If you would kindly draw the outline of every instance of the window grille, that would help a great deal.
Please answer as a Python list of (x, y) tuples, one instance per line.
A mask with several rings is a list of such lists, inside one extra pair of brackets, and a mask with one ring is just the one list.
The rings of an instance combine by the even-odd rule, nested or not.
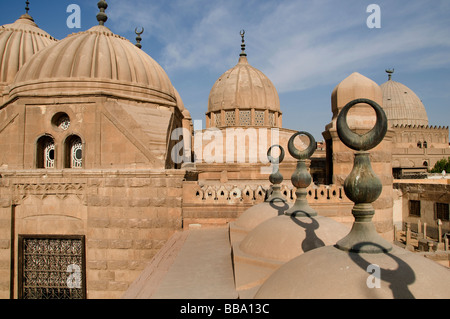
[(265, 111), (255, 111), (255, 125), (258, 126), (264, 126)]
[(82, 166), (82, 143), (81, 139), (77, 138), (72, 142), (71, 151), (71, 167), (74, 168), (81, 168)]
[(222, 113), (218, 112), (214, 114), (215, 120), (215, 127), (220, 127), (222, 126), (221, 121), (222, 117), (221, 119), (221, 114)]
[(45, 145), (44, 150), (45, 168), (54, 168), (55, 166), (55, 145), (53, 141), (47, 141)]
[(53, 236), (37, 235), (33, 236), (25, 235), (19, 235), (19, 298), (24, 299), (84, 299), (86, 295), (85, 262), (85, 244), (84, 236)]
[(243, 126), (250, 126), (251, 124), (251, 111), (249, 110), (245, 110), (243, 111), (239, 111), (239, 117), (240, 125)]
[(236, 124), (235, 115), (235, 111), (226, 111), (225, 114), (225, 125), (228, 126), (235, 126)]

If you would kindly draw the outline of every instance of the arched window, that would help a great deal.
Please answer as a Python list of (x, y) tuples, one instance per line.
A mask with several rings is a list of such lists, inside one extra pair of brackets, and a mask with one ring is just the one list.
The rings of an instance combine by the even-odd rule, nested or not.
[(422, 148), (422, 144), (419, 140), (419, 142), (417, 142), (417, 146), (418, 148)]
[(80, 137), (76, 135), (71, 135), (66, 139), (65, 144), (65, 168), (82, 168), (83, 164), (83, 145), (82, 141)]
[(37, 142), (36, 149), (36, 168), (55, 168), (55, 146), (54, 139), (50, 136), (46, 135), (39, 138)]
[(424, 141), (423, 143), (423, 147), (426, 148), (427, 148), (428, 144), (427, 146), (427, 141)]

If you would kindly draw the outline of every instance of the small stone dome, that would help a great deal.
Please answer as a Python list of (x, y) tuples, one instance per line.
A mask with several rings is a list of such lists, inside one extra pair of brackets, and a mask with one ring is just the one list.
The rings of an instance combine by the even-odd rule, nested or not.
[[(213, 86), (209, 95), (207, 116), (211, 119), (211, 127), (230, 126), (265, 126), (278, 127), (280, 122), (281, 116), (279, 96), (275, 87), (268, 77), (262, 72), (249, 64), (245, 51), (245, 45), (243, 40), (242, 49), (237, 65), (230, 69), (220, 76)], [(236, 109), (240, 111), (235, 114)], [(244, 33), (241, 33), (242, 39)]]
[(136, 99), (140, 98), (150, 102), (166, 104), (175, 106), (177, 102), (173, 86), (166, 73), (159, 64), (143, 51), (126, 39), (115, 34), (102, 24), (93, 27), (86, 31), (70, 35), (56, 44), (41, 51), (32, 58), (19, 72), (11, 88), (10, 95), (35, 95), (87, 94), (106, 93), (116, 96)]
[(388, 81), (380, 85), (383, 95), (383, 107), (386, 113), (390, 125), (405, 125), (428, 126), (428, 119), (425, 107), (420, 99), (412, 90), (401, 83), (389, 79)]
[(24, 14), (12, 24), (7, 24), (0, 27), (0, 84), (7, 85), (13, 82), (16, 75), (23, 65), (28, 61), (39, 51), (57, 42), (57, 40), (55, 39), (46, 32), (40, 29), (29, 14)]
[[(398, 247), (393, 247), (392, 252), (376, 254), (347, 252), (330, 245), (313, 250), (295, 258), (281, 267), (264, 283), (256, 294), (254, 298), (269, 299), (377, 299), (407, 299), (411, 298), (426, 299), (450, 299), (450, 270), (433, 261)], [(374, 278), (377, 268), (379, 272), (379, 288), (372, 286), (376, 283)]]
[[(357, 72), (354, 72), (338, 84), (334, 89), (331, 96), (331, 101), (333, 117), (333, 122), (337, 119), (338, 115), (344, 106), (350, 101), (361, 98), (368, 98), (382, 105), (383, 99), (383, 95), (379, 85), (375, 82)], [(366, 105), (362, 104), (358, 108), (350, 110), (348, 118), (348, 124), (351, 129), (371, 129), (375, 122), (375, 117), (371, 108)]]
[(322, 216), (302, 216), (286, 215), (284, 214), (265, 221), (249, 232), (239, 246), (241, 250), (248, 255), (277, 261), (286, 262), (296, 257), (305, 252), (322, 246), (335, 244), (339, 239), (348, 234), (350, 229), (346, 226), (332, 219)]
[(215, 83), (211, 90), (209, 97), (208, 112), (213, 112), (222, 110), (247, 109), (257, 108), (258, 109), (267, 109), (273, 111), (280, 112), (280, 104), (278, 94), (273, 84), (267, 76), (260, 71), (249, 64), (246, 56), (241, 56), (237, 65), (224, 73)]
[(248, 232), (252, 230), (260, 224), (267, 220), (280, 215), (284, 213), (291, 206), (285, 201), (279, 200), (276, 200), (268, 202), (268, 201), (255, 205), (244, 211), (234, 223), (234, 225), (244, 231)]

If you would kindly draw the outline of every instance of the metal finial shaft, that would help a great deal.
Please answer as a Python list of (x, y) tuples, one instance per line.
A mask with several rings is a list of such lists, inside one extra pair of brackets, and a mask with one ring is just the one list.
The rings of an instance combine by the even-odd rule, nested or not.
[[(347, 104), (341, 111), (337, 120), (337, 132), (342, 142), (348, 147), (356, 151), (353, 169), (344, 182), (344, 191), (348, 198), (355, 203), (352, 211), (355, 221), (349, 234), (345, 237), (336, 243), (336, 247), (342, 250), (359, 253), (383, 253), (392, 250), (392, 245), (385, 240), (378, 234), (372, 221), (373, 216), (375, 213), (372, 204), (380, 195), (383, 187), (381, 182), (374, 172), (371, 166), (370, 155), (367, 151), (377, 146), (385, 137), (387, 130), (387, 118), (385, 113), (381, 107), (374, 101), (366, 99), (357, 99)], [(360, 135), (353, 132), (349, 128), (347, 122), (347, 115), (349, 110), (354, 106), (361, 103), (369, 104), (375, 111), (377, 119), (376, 123), (373, 129), (367, 133)]]
[(108, 18), (106, 14), (105, 11), (108, 7), (108, 5), (106, 1), (104, 0), (100, 0), (97, 5), (100, 11), (96, 16), (99, 23), (99, 25), (102, 25), (103, 27), (104, 23), (108, 20)]
[[(279, 170), (279, 165), (283, 161), (285, 156), (285, 152), (283, 148), (279, 145), (274, 145), (269, 148), (267, 154), (268, 160), (273, 166), (273, 170), (270, 176), (269, 175), (269, 180), (272, 184), (272, 193), (270, 197), (266, 200), (267, 202), (278, 201), (285, 201), (284, 197), (281, 192), (281, 187), (280, 185), (283, 180), (283, 176), (281, 174)], [(271, 155), (272, 149), (278, 147), (280, 151), (280, 155), (276, 158)]]
[(135, 32), (137, 36), (136, 39), (137, 43), (136, 44), (136, 48), (137, 46), (140, 50), (142, 47), (142, 46), (140, 42), (142, 39), (141, 35), (144, 33), (144, 27), (141, 27), (141, 31), (138, 31), (138, 28), (135, 28)]
[[(316, 141), (310, 133), (301, 131), (294, 134), (290, 139), (288, 143), (288, 149), (291, 156), (297, 159), (297, 167), (291, 177), (291, 182), (296, 188), (296, 200), (293, 206), (285, 212), (286, 215), (305, 216), (317, 216), (317, 212), (309, 206), (306, 198), (307, 194), (307, 187), (311, 184), (312, 180), (311, 176), (307, 169), (306, 160), (310, 158), (315, 151), (317, 147)], [(309, 139), (309, 145), (305, 150), (301, 151), (296, 148), (294, 144), (294, 139), (300, 135), (306, 135)]]
[(26, 6), (25, 8), (27, 15), (29, 10), (30, 10), (29, 7), (30, 2), (28, 1), (26, 1)]
[(242, 39), (241, 42), (241, 52), (240, 56), (247, 56), (247, 54), (245, 52), (245, 40), (244, 38), (245, 34), (245, 30), (241, 30), (240, 33)]
[(386, 69), (385, 72), (388, 73), (388, 80), (391, 80), (392, 74), (394, 73), (394, 69)]

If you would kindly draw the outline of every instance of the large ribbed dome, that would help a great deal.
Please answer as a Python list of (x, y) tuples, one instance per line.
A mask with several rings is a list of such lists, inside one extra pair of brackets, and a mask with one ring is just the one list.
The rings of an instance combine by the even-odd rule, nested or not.
[(12, 24), (7, 24), (0, 27), (0, 83), (3, 85), (7, 85), (13, 82), (14, 78), (19, 70), (35, 53), (56, 42), (56, 40), (47, 33), (39, 28), (38, 27), (31, 16), (27, 14), (24, 14)]
[(280, 112), (280, 104), (278, 94), (274, 86), (267, 76), (260, 71), (249, 64), (246, 56), (241, 56), (237, 65), (224, 73), (215, 83), (209, 95), (208, 112), (215, 112), (224, 109), (252, 109), (250, 108), (266, 109), (277, 112)]
[(428, 126), (428, 117), (424, 105), (417, 95), (410, 89), (401, 83), (389, 79), (389, 80), (380, 86), (383, 93), (383, 107), (386, 114), (391, 125), (414, 125), (421, 126), (421, 125)]
[(126, 39), (116, 35), (103, 25), (98, 25), (84, 32), (73, 34), (62, 40), (55, 45), (39, 52), (20, 70), (11, 89), (10, 96), (23, 95), (83, 94), (103, 93), (135, 98), (142, 98), (158, 103), (176, 105), (176, 95), (170, 80), (161, 66), (143, 51)]

